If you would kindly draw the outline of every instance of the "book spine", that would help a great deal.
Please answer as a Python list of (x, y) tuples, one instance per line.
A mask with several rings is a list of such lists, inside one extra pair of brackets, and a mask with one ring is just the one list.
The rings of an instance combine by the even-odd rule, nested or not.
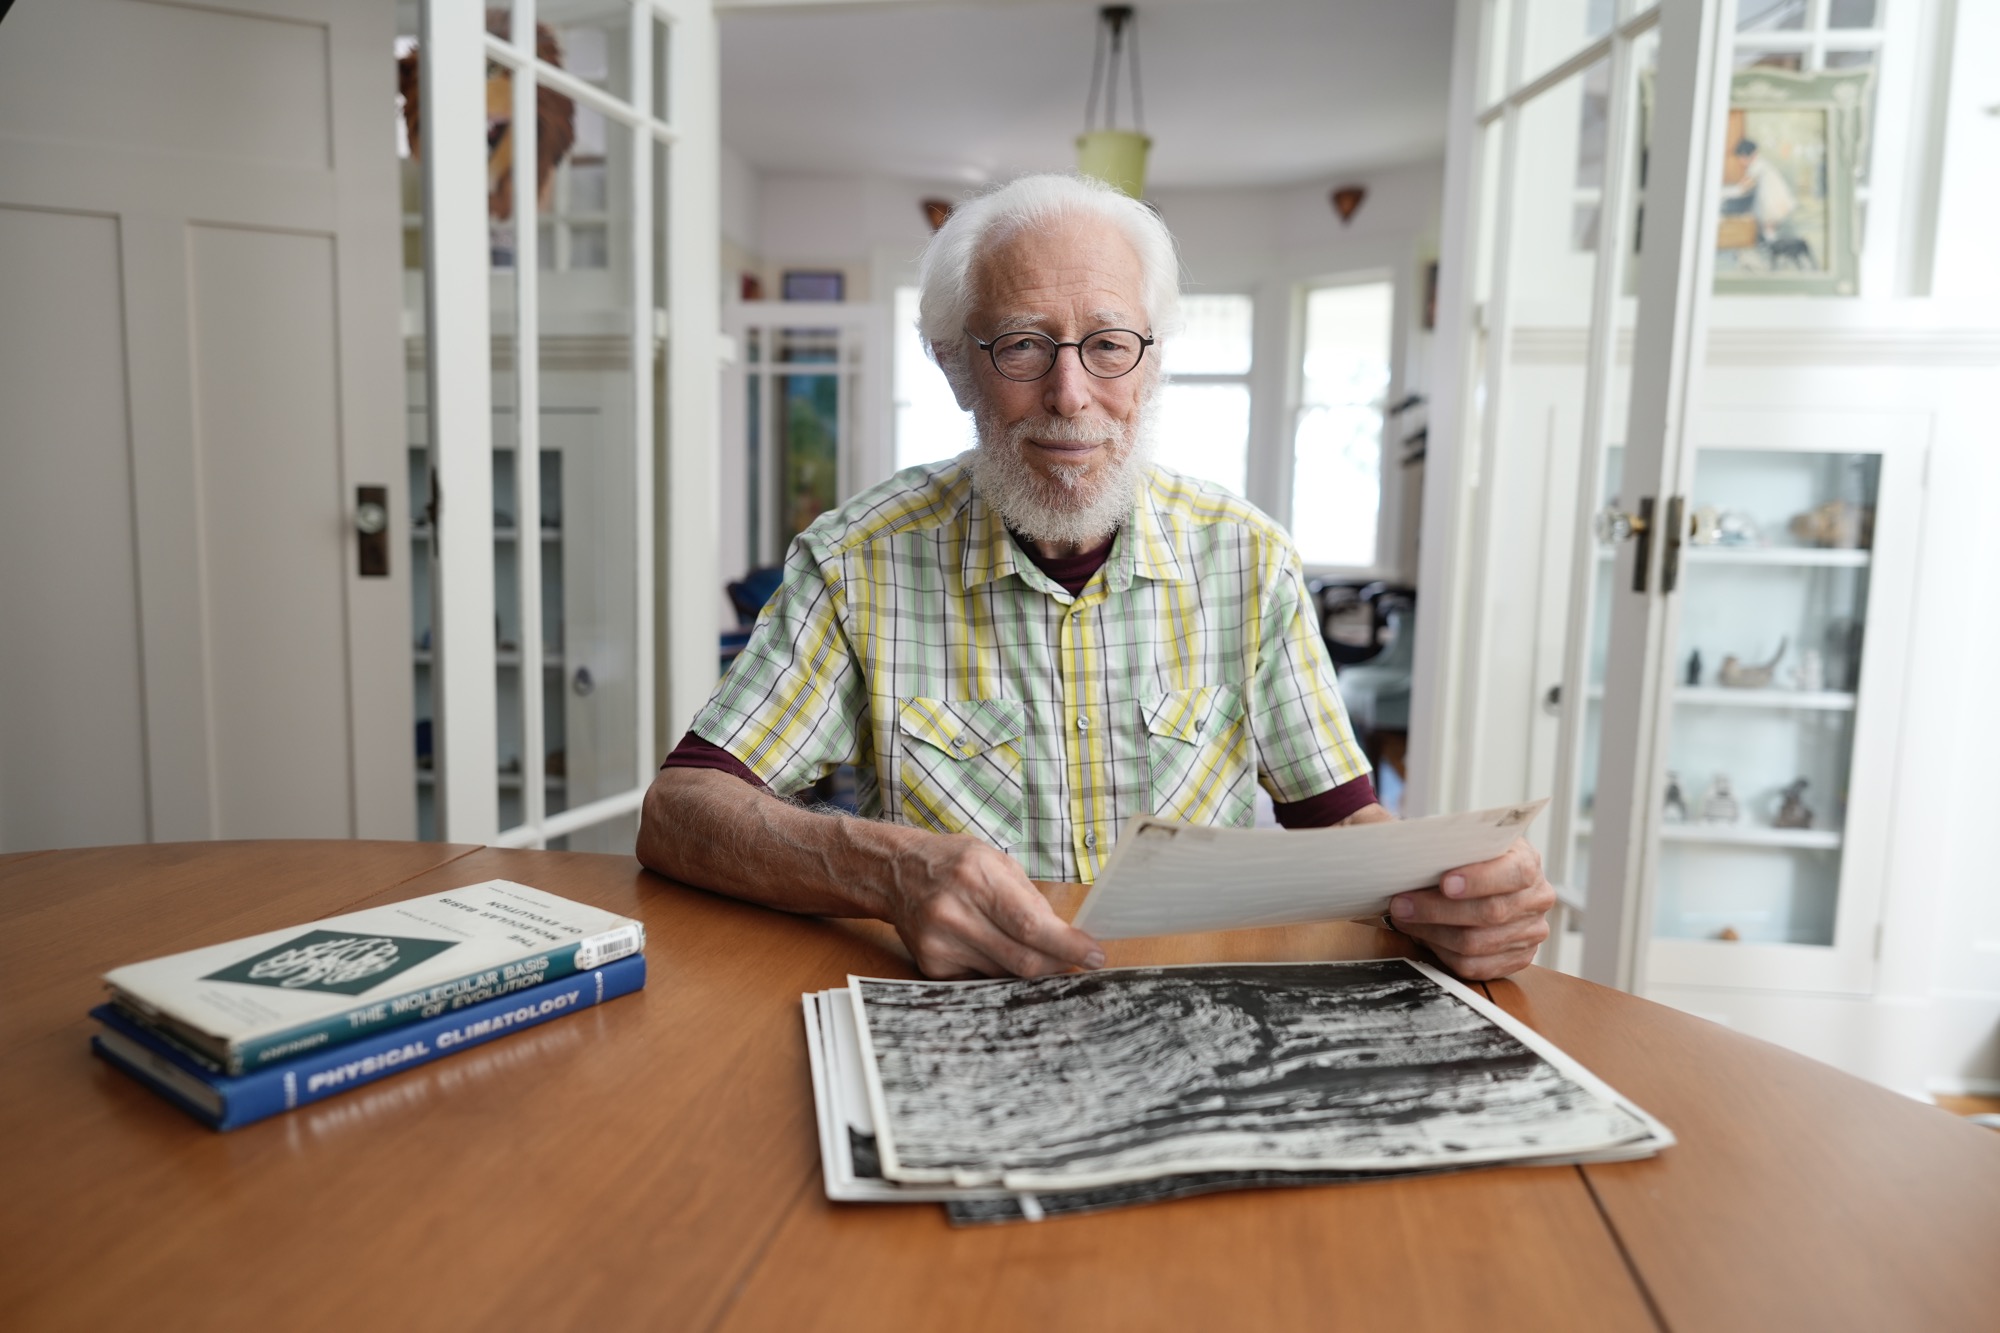
[(226, 1076), (210, 1073), (109, 1007), (92, 1011), (105, 1026), (214, 1090), (222, 1102), (219, 1116), (207, 1113), (178, 1088), (169, 1071), (146, 1068), (93, 1041), (95, 1051), (217, 1129), (226, 1131), (317, 1102), (397, 1073), (643, 988), (646, 974), (645, 957), (635, 956), (523, 991), (488, 1000), (440, 1017), (424, 1020), (246, 1075)]
[(638, 951), (642, 946), (641, 930), (636, 924), (412, 992), (359, 1005), (316, 1021), (243, 1041), (230, 1050), (226, 1065), (229, 1074), (239, 1075), (288, 1061), (305, 1054), (345, 1046), (374, 1034), (460, 1011), (466, 1007), (549, 983)]

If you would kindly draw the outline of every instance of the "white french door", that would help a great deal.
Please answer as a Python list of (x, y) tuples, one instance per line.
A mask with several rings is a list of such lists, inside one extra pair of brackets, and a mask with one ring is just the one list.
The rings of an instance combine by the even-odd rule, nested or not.
[[(1605, 983), (1635, 988), (1649, 937), (1655, 760), (1663, 742), (1661, 696), (1678, 516), (1666, 512), (1684, 463), (1696, 372), (1703, 358), (1717, 188), (1716, 141), (1725, 107), (1734, 0), (1465, 0), (1460, 6), (1439, 319), (1441, 380), (1432, 404), (1432, 437), (1457, 444), (1434, 462), (1425, 513), (1410, 807), (1422, 813), (1555, 792), (1553, 817), (1536, 830), (1552, 880), (1571, 902), (1588, 878), (1584, 972)], [(1591, 520), (1604, 507), (1620, 538), (1613, 559), (1600, 562)]]
[[(716, 118), (714, 22), (707, 0), (516, 0), (504, 13), (472, 0), (426, 0), (421, 35), (426, 361), (430, 464), (436, 479), (432, 634), (419, 666), (431, 673), (435, 833), (452, 840), (629, 851), (637, 810), (667, 738), (684, 726), (716, 680), (714, 446), (716, 371)], [(543, 167), (538, 139), (563, 140)]]

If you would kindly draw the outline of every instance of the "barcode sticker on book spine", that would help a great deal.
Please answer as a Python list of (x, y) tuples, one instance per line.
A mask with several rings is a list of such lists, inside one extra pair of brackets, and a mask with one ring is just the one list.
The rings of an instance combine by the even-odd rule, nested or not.
[(631, 924), (581, 940), (576, 947), (575, 965), (578, 971), (589, 970), (640, 951), (643, 946), (643, 928), (636, 924)]

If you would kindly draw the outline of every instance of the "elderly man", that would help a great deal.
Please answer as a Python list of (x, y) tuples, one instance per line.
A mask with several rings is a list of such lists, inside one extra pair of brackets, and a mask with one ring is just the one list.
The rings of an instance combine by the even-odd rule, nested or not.
[[(639, 860), (680, 880), (790, 911), (889, 920), (927, 976), (1034, 975), (1103, 965), (1097, 942), (1057, 918), (1030, 880), (1092, 880), (1131, 813), (1246, 826), (1260, 779), (1288, 827), (1382, 821), (1288, 538), (1269, 518), (1231, 495), (1153, 465), (1151, 424), (1161, 384), (1156, 344), (1176, 329), (1178, 263), (1171, 237), (1151, 210), (1105, 187), (1067, 176), (1032, 176), (964, 204), (935, 236), (922, 264), (921, 333), (978, 430), (978, 448), (950, 462), (908, 470), (820, 519), (793, 544), (782, 583), (736, 663), (656, 779), (642, 811)], [(1465, 977), (1503, 976), (1531, 960), (1555, 897), (1524, 842), (1504, 857), (1447, 874), (1439, 888), (1399, 896), (1393, 921)], [(784, 799), (844, 762), (864, 772), (861, 819), (821, 812)]]

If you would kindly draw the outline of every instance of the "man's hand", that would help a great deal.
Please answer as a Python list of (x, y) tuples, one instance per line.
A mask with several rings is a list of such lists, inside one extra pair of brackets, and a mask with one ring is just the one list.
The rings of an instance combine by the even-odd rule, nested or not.
[(1550, 932), (1544, 916), (1556, 903), (1556, 894), (1543, 875), (1540, 855), (1526, 840), (1518, 840), (1508, 852), (1495, 859), (1447, 872), (1438, 888), (1402, 893), (1392, 900), (1390, 914), (1396, 928), (1426, 944), (1455, 973), (1468, 980), (1498, 979), (1526, 967)]
[(981, 975), (1034, 977), (1103, 966), (1104, 954), (1093, 938), (1061, 921), (1013, 858), (972, 836), (927, 835), (901, 847), (889, 866), (887, 914), (923, 974), (937, 980)]

